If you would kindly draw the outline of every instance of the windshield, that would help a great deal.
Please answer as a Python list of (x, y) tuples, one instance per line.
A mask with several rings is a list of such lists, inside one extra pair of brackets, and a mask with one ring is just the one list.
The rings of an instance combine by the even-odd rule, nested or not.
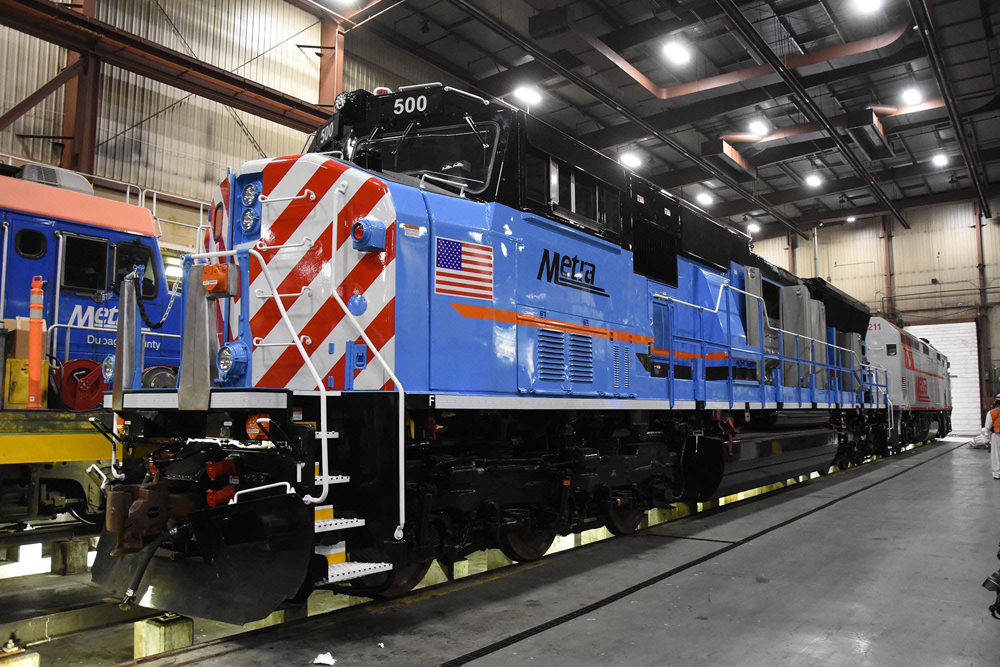
[(376, 148), (381, 156), (382, 169), (419, 177), (427, 174), (427, 180), (436, 185), (447, 185), (450, 181), (457, 187), (465, 186), (466, 192), (475, 193), (483, 191), (487, 186), (497, 143), (498, 125), (491, 122), (440, 127), (422, 128), (414, 123), (410, 128), (361, 140), (354, 150), (354, 154)]

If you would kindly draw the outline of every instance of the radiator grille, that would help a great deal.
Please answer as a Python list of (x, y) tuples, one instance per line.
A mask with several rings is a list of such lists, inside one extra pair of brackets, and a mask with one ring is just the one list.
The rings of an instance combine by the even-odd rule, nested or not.
[(536, 349), (536, 366), (540, 380), (551, 381), (562, 381), (566, 379), (565, 368), (565, 335), (562, 331), (541, 328), (538, 334), (538, 343)]
[(569, 334), (569, 354), (568, 365), (571, 382), (586, 383), (592, 383), (594, 379), (593, 348), (593, 340), (590, 336), (579, 334)]
[(613, 383), (615, 388), (620, 388), (620, 346), (616, 344), (617, 345), (613, 345)]

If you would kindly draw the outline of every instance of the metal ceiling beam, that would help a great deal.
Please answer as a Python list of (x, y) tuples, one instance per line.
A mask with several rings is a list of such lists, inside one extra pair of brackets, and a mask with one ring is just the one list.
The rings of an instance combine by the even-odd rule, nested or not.
[(733, 0), (716, 0), (733, 23), (734, 27), (744, 38), (756, 54), (767, 62), (779, 75), (792, 91), (802, 109), (811, 120), (822, 125), (836, 145), (845, 160), (866, 183), (872, 193), (900, 223), (904, 228), (909, 229), (909, 225), (902, 213), (888, 197), (879, 184), (855, 155), (845, 139), (840, 135), (808, 93), (796, 74), (786, 67), (783, 62), (741, 12)]
[(911, 11), (917, 23), (918, 30), (940, 90), (945, 100), (945, 105), (950, 119), (970, 177), (978, 195), (981, 216), (992, 218), (987, 190), (980, 174), (974, 153), (970, 145), (946, 67), (942, 52), (935, 36), (927, 0), (908, 0)]
[(83, 70), (84, 62), (78, 60), (63, 69), (47, 82), (0, 117), (0, 131), (5, 129), (22, 116), (71, 79), (75, 77)]
[(478, 21), (520, 48), (593, 97), (637, 125), (689, 160), (702, 167), (740, 196), (755, 203), (760, 208), (766, 211), (787, 228), (805, 238), (805, 234), (792, 223), (784, 214), (741, 186), (738, 182), (719, 168), (695, 154), (669, 136), (659, 131), (636, 113), (619, 102), (610, 95), (583, 77), (562, 66), (533, 43), (519, 35), (506, 25), (467, 0), (451, 0), (452, 3), (460, 7)]
[[(770, 83), (758, 88), (747, 89), (669, 109), (644, 117), (646, 122), (661, 131), (668, 131), (688, 125), (694, 122), (790, 95), (792, 91), (783, 83)], [(917, 43), (903, 47), (895, 54), (874, 61), (838, 68), (812, 75), (801, 77), (802, 83), (808, 88), (837, 82), (908, 62), (923, 55), (923, 50)], [(597, 130), (584, 135), (579, 139), (593, 148), (600, 150), (645, 139), (650, 136), (643, 128), (631, 123), (625, 123), (602, 130)]]
[(175, 50), (168, 48), (46, 0), (0, 0), (0, 23), (26, 34), (80, 53), (95, 56), (104, 62), (203, 97), (304, 132), (312, 132), (329, 117), (330, 112), (321, 107), (214, 66)]
[[(826, 181), (818, 187), (799, 187), (782, 190), (762, 195), (763, 199), (774, 205), (781, 205), (812, 198), (821, 195), (835, 194), (865, 188), (865, 183), (859, 176)], [(874, 174), (880, 181), (895, 181), (929, 175), (946, 171), (929, 160), (920, 163), (882, 170)], [(720, 202), (713, 206), (713, 213), (720, 216), (734, 216), (750, 212), (754, 209), (742, 201), (734, 200), (725, 202)], [(1000, 161), (1000, 147), (983, 150), (981, 157), (984, 164)], [(852, 208), (843, 211), (844, 216), (857, 215)]]

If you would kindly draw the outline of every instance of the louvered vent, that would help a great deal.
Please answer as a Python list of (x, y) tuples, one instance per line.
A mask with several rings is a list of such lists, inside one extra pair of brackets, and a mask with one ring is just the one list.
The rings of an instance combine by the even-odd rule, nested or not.
[(593, 352), (593, 341), (592, 337), (580, 334), (569, 334), (569, 372), (571, 381), (581, 383), (591, 383), (594, 379)]
[(617, 345), (613, 345), (613, 356), (614, 378), (614, 387), (617, 388), (620, 386), (620, 346), (616, 344)]
[(538, 342), (536, 350), (536, 366), (540, 380), (553, 381), (564, 381), (566, 376), (565, 355), (565, 334), (560, 331), (542, 328), (538, 333)]
[(626, 388), (630, 388), (630, 368), (631, 346), (625, 344), (624, 349), (624, 384)]

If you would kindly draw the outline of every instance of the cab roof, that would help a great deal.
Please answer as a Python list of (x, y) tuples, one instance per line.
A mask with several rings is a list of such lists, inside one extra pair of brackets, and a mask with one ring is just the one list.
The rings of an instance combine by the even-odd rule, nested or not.
[(21, 212), (41, 217), (68, 221), (147, 236), (156, 236), (156, 230), (151, 212), (146, 208), (77, 192), (0, 175), (0, 208)]

